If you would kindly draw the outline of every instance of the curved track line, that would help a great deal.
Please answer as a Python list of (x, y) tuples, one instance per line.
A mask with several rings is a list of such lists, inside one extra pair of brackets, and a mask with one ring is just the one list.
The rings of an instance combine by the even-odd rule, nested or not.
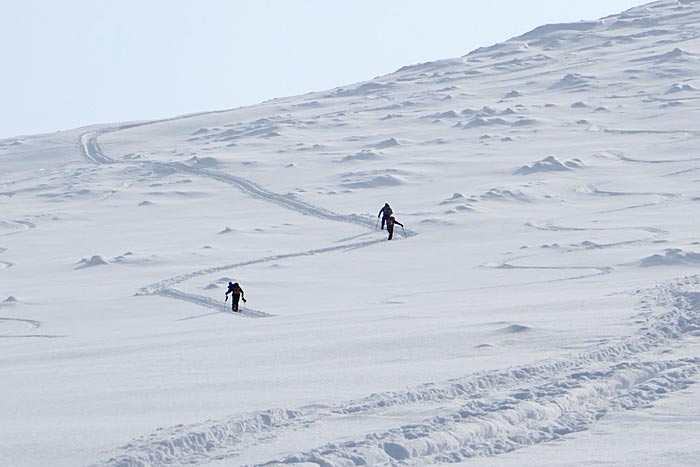
[(115, 161), (104, 154), (99, 146), (97, 142), (97, 135), (104, 133), (114, 131), (114, 129), (106, 129), (101, 131), (93, 131), (80, 135), (79, 141), (82, 152), (85, 157), (92, 162), (99, 165), (102, 164), (113, 164)]
[[(593, 270), (598, 272), (571, 277), (550, 280), (536, 281), (520, 284), (521, 285), (529, 285), (577, 280), (609, 274), (613, 272), (615, 268), (608, 266), (540, 266), (536, 265), (526, 266), (522, 266), (511, 264), (512, 261), (520, 260), (531, 257), (532, 256), (522, 256), (518, 258), (512, 258), (508, 261), (501, 262), (497, 265), (482, 265), (481, 267), (497, 269), (518, 269), (525, 270), (529, 269), (544, 270)], [(650, 233), (652, 239), (661, 238), (669, 233), (661, 229), (650, 227), (630, 227), (608, 228), (589, 228), (567, 227), (551, 224), (542, 225), (527, 221), (526, 226), (539, 230), (555, 232), (566, 231), (576, 232), (593, 231), (609, 231), (638, 230)], [(648, 241), (648, 239), (637, 239), (607, 244), (596, 244), (585, 247), (584, 249), (602, 249), (628, 245)], [(487, 288), (500, 288), (503, 286), (488, 286)], [(577, 251), (576, 248), (568, 251)]]
[[(422, 466), (436, 463), (459, 462), (475, 456), (494, 456), (517, 449), (562, 438), (570, 433), (587, 429), (607, 413), (644, 407), (672, 392), (680, 390), (695, 382), (700, 374), (700, 358), (658, 361), (658, 352), (671, 347), (688, 335), (695, 335), (700, 327), (700, 276), (694, 276), (654, 288), (641, 301), (644, 313), (638, 321), (642, 327), (629, 336), (594, 345), (583, 351), (532, 364), (507, 369), (487, 371), (439, 383), (432, 383), (399, 391), (374, 394), (365, 398), (331, 406), (311, 406), (294, 409), (273, 409), (187, 427), (178, 426), (132, 441), (111, 459), (92, 465), (96, 467), (199, 465), (230, 459), (232, 465), (281, 466), (302, 466), (344, 467), (351, 465), (393, 465)], [(293, 432), (309, 434), (311, 439), (328, 439), (327, 422), (338, 432), (338, 426), (368, 415), (380, 419), (386, 424), (376, 432), (359, 434), (281, 459), (262, 462), (245, 451)], [(400, 420), (416, 419), (415, 423), (392, 422), (395, 415)], [(432, 416), (421, 418), (428, 408)], [(653, 361), (643, 360), (649, 352)]]
[(19, 225), (20, 228), (9, 232), (0, 232), (0, 236), (4, 236), (15, 235), (26, 231), (36, 227), (35, 224), (28, 221), (0, 221), (0, 225), (4, 224), (15, 225)]
[(576, 231), (580, 232), (585, 231), (612, 231), (635, 230), (639, 230), (651, 233), (655, 239), (668, 235), (669, 232), (662, 229), (651, 227), (612, 227), (608, 228), (604, 227), (594, 227), (590, 228), (580, 227), (567, 227), (549, 223), (543, 225), (541, 224), (526, 221), (525, 226), (540, 230), (556, 232), (559, 231)]
[(553, 266), (519, 266), (504, 262), (497, 266), (486, 266), (494, 269), (533, 270), (557, 270), (564, 271), (593, 270), (597, 272), (589, 274), (585, 274), (577, 276), (524, 283), (519, 285), (528, 285), (560, 282), (576, 280), (609, 274), (615, 269), (611, 267), (581, 266), (563, 266), (559, 267)]
[(630, 158), (624, 155), (624, 153), (616, 151), (604, 151), (597, 154), (603, 157), (607, 155), (612, 156), (621, 161), (634, 163), (649, 164), (665, 164), (678, 163), (695, 162), (700, 161), (700, 158), (678, 159), (645, 160), (639, 159)]
[(318, 254), (354, 249), (360, 247), (364, 247), (383, 242), (384, 240), (375, 239), (362, 242), (316, 249), (299, 252), (275, 255), (240, 262), (207, 268), (160, 281), (143, 287), (139, 290), (138, 295), (151, 295), (159, 293), (162, 290), (193, 278), (208, 275), (217, 272), (238, 268), (249, 265), (275, 261), (291, 258), (306, 256), (312, 256)]
[[(12, 331), (7, 331), (9, 332), (0, 333), (0, 338), (56, 338), (63, 337), (65, 336), (52, 335), (30, 334), (19, 334)], [(14, 322), (18, 322), (22, 324), (27, 328), (26, 332), (30, 332), (38, 329), (41, 325), (40, 321), (26, 319), (8, 318), (4, 318), (0, 317), (0, 321)]]
[[(612, 130), (607, 128), (603, 130), (606, 133), (624, 135), (652, 134), (667, 134), (671, 135), (676, 134), (686, 134), (694, 136), (700, 136), (700, 132), (692, 130)], [(637, 162), (644, 162), (642, 161), (634, 161)]]

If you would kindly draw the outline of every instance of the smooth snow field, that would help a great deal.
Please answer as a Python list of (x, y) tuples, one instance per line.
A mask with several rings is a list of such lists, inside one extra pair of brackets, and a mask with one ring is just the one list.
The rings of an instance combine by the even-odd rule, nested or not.
[[(700, 223), (700, 0), (654, 2), (598, 21), (543, 26), (514, 39), (455, 58), (410, 66), (367, 82), (242, 108), (153, 121), (102, 124), (70, 131), (0, 140), (0, 466), (4, 467), (481, 466), (699, 465), (700, 446)], [(401, 224), (392, 241), (377, 226), (377, 213), (387, 201)], [(229, 280), (240, 282), (248, 302), (234, 315), (223, 297)]]

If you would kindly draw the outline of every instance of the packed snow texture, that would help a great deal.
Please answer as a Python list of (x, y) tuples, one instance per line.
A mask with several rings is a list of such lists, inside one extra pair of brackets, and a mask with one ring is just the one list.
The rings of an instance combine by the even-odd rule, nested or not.
[[(663, 0), (596, 21), (549, 25), (457, 58), (411, 65), (370, 81), (233, 110), (200, 113), (156, 121), (130, 122), (0, 140), (0, 368), (0, 465), (12, 467), (319, 466), (458, 466), (696, 465), (699, 457), (700, 305), (700, 246), (697, 225), (700, 129), (700, 1)], [(391, 242), (380, 228), (379, 210), (388, 201), (400, 223)], [(229, 282), (239, 282), (247, 300), (235, 314), (224, 294)]]

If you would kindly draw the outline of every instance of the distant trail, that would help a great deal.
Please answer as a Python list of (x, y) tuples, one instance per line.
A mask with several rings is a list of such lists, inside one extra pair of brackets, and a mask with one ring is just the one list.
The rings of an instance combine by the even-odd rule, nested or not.
[(579, 246), (585, 249), (602, 249), (628, 245), (662, 238), (668, 235), (668, 231), (652, 227), (613, 227), (607, 228), (603, 227), (599, 228), (594, 227), (590, 228), (566, 227), (553, 224), (549, 224), (541, 225), (536, 223), (528, 222), (524, 225), (535, 229), (554, 232), (561, 231), (573, 231), (582, 232), (586, 231), (605, 232), (625, 231), (627, 230), (647, 232), (651, 234), (649, 238), (643, 238), (603, 244), (596, 244), (591, 242)]
[(83, 154), (87, 159), (96, 164), (111, 164), (116, 162), (104, 154), (99, 146), (97, 142), (97, 136), (102, 133), (115, 130), (109, 130), (102, 130), (101, 132), (93, 131), (84, 134), (80, 136), (80, 143)]
[(700, 136), (700, 131), (688, 130), (622, 130), (604, 129), (605, 133), (625, 135), (652, 134), (687, 134), (695, 136)]
[[(647, 232), (652, 234), (652, 238), (660, 238), (666, 236), (669, 232), (662, 229), (651, 227), (593, 227), (589, 228), (573, 227), (567, 227), (549, 223), (543, 225), (527, 221), (526, 226), (540, 230), (551, 231), (613, 231), (636, 230)], [(619, 244), (625, 244), (626, 242)]]
[[(369, 229), (375, 230), (375, 222), (365, 217), (354, 214), (348, 215), (339, 214), (281, 194), (275, 193), (265, 189), (253, 182), (244, 178), (233, 175), (209, 171), (204, 169), (200, 169), (189, 166), (183, 163), (174, 162), (172, 163), (163, 163), (159, 165), (173, 168), (181, 172), (185, 172), (216, 180), (231, 185), (235, 186), (245, 193), (255, 198), (272, 203), (284, 208), (306, 215), (332, 221), (357, 224)], [(406, 236), (414, 236), (416, 233), (406, 229)]]
[[(638, 409), (696, 382), (700, 374), (700, 358), (659, 359), (658, 355), (675, 346), (685, 338), (697, 335), (700, 328), (700, 276), (692, 276), (643, 292), (640, 301), (643, 312), (638, 321), (641, 327), (633, 334), (590, 346), (580, 352), (528, 365), (490, 371), (392, 392), (377, 393), (364, 398), (333, 405), (316, 405), (291, 409), (273, 409), (192, 425), (167, 428), (130, 442), (106, 461), (97, 463), (93, 467), (200, 465), (228, 460), (227, 465), (344, 467), (351, 465), (392, 465), (417, 466), (462, 462), (476, 456), (494, 456), (533, 445), (561, 439), (569, 434), (588, 429), (608, 413)], [(318, 439), (326, 440), (323, 445), (309, 445), (295, 454), (277, 458), (268, 452), (288, 452), (291, 434), (309, 444)], [(363, 431), (361, 420), (370, 417), (375, 421), (370, 432)], [(342, 439), (333, 433), (343, 433)]]
[(700, 158), (674, 159), (647, 160), (630, 158), (624, 155), (624, 153), (612, 151), (606, 151), (600, 154), (608, 154), (616, 158), (621, 161), (634, 163), (651, 164), (669, 164), (676, 163), (695, 162), (700, 161)]
[[(166, 167), (181, 172), (188, 173), (215, 180), (234, 186), (252, 197), (275, 204), (283, 208), (325, 220), (356, 224), (374, 230), (375, 226), (375, 221), (355, 214), (347, 215), (339, 214), (287, 196), (267, 190), (254, 182), (238, 176), (196, 168), (180, 162), (163, 163), (155, 161), (138, 161), (142, 164), (147, 163), (155, 167)], [(162, 122), (162, 121), (137, 124), (130, 124), (103, 130), (87, 132), (80, 137), (81, 147), (87, 159), (97, 164), (108, 164), (117, 162), (105, 155), (97, 142), (97, 137), (101, 134), (149, 124)], [(406, 237), (416, 236), (416, 232), (406, 229)], [(179, 117), (172, 120), (190, 117)]]
[[(553, 232), (568, 231), (579, 232), (596, 231), (614, 231), (637, 230), (650, 233), (650, 238), (635, 239), (605, 244), (588, 243), (579, 245), (575, 248), (570, 248), (563, 250), (568, 252), (581, 250), (613, 248), (647, 241), (667, 236), (668, 232), (661, 229), (650, 227), (612, 227), (608, 228), (602, 227), (585, 228), (579, 227), (567, 227), (549, 223), (542, 224), (527, 222), (525, 226), (540, 230)], [(517, 258), (511, 258), (507, 261), (503, 261), (496, 265), (483, 265), (482, 267), (498, 269), (526, 270), (530, 269), (537, 270), (558, 270), (562, 271), (591, 270), (596, 272), (569, 277), (521, 283), (520, 285), (529, 285), (570, 281), (609, 274), (613, 272), (615, 268), (608, 266), (556, 266), (520, 265), (511, 263), (531, 257), (529, 256), (521, 256)], [(488, 286), (483, 288), (502, 288), (498, 286)]]
[(529, 285), (543, 283), (549, 283), (576, 280), (603, 275), (609, 274), (615, 269), (611, 267), (583, 266), (523, 266), (513, 265), (507, 262), (505, 262), (493, 267), (494, 269), (531, 270), (552, 270), (567, 271), (592, 270), (597, 272), (570, 277), (525, 283), (519, 285)]
[[(41, 322), (34, 320), (26, 319), (10, 318), (0, 317), (0, 338), (58, 338), (65, 336), (53, 335), (31, 334), (26, 333), (34, 331), (41, 326)], [(2, 322), (10, 324), (17, 323), (21, 325), (26, 329), (23, 333), (11, 330), (2, 331)]]

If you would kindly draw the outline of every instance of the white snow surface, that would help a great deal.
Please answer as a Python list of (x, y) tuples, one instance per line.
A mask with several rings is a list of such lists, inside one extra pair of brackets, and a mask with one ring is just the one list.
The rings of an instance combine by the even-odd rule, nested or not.
[[(700, 310), (700, 245), (696, 212), (700, 207), (700, 1), (664, 0), (597, 21), (540, 27), (522, 36), (457, 58), (410, 66), (372, 81), (238, 109), (185, 116), (160, 121), (102, 125), (45, 135), (0, 140), (0, 465), (7, 467), (322, 466), (463, 466), (697, 465), (699, 452)], [(387, 201), (404, 226), (390, 243), (377, 227), (377, 213)], [(228, 281), (239, 281), (248, 300), (236, 315), (223, 300)]]

